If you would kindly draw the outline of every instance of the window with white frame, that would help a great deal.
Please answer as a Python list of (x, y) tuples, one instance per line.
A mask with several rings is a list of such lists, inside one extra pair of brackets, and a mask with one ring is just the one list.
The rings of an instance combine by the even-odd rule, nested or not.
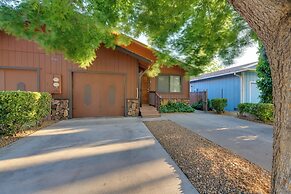
[(181, 92), (181, 76), (173, 75), (160, 75), (162, 76), (158, 76), (157, 81), (158, 79), (158, 89), (157, 87), (158, 92), (165, 93), (177, 93)]

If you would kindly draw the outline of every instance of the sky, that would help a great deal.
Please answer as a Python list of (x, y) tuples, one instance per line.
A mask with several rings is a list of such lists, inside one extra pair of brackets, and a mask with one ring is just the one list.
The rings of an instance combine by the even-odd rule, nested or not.
[[(258, 49), (257, 45), (252, 45), (254, 46), (250, 46), (246, 48), (245, 48), (244, 52), (238, 57), (234, 59), (234, 64), (230, 66), (236, 66), (241, 65), (258, 61), (258, 56), (257, 51), (258, 53)], [(147, 39), (146, 37), (142, 35), (137, 40), (143, 43), (148, 45)]]

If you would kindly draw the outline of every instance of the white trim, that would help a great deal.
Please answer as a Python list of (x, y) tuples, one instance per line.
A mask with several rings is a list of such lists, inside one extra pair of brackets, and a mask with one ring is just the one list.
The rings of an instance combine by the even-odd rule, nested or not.
[(241, 72), (241, 75), (238, 75), (236, 71), (234, 74), (234, 75), (238, 77), (239, 77), (240, 83), (240, 103), (243, 103), (243, 86), (242, 88), (243, 84), (242, 81), (244, 80), (242, 78), (243, 72)]
[(242, 73), (241, 86), (242, 88), (241, 93), (242, 99), (242, 103), (246, 102), (245, 101), (245, 97), (244, 99), (245, 95), (245, 82), (244, 84), (245, 76), (243, 72)]
[(223, 74), (216, 75), (203, 78), (199, 79), (194, 79), (189, 81), (191, 82), (195, 82), (203, 80), (212, 78), (221, 77), (227, 75), (231, 75), (235, 73), (239, 73), (249, 71), (255, 71), (255, 69), (251, 69), (249, 68), (247, 69), (241, 70), (233, 72), (230, 72)]
[[(242, 65), (239, 66), (245, 66), (243, 67), (242, 68), (238, 70), (234, 70), (229, 72), (227, 72), (220, 74), (212, 75), (205, 77), (201, 78), (200, 79), (198, 75), (198, 77), (191, 80), (190, 79), (190, 83), (193, 82), (194, 82), (198, 81), (212, 78), (219, 77), (227, 75), (231, 75), (231, 74), (243, 72), (248, 71), (256, 71), (256, 67), (252, 68), (250, 67), (254, 66), (258, 66), (257, 65), (258, 62), (254, 62), (246, 64)], [(218, 72), (223, 71), (225, 70), (234, 68), (235, 67), (231, 67), (227, 68), (217, 71)], [(215, 73), (214, 71), (213, 73)], [(201, 76), (203, 76), (202, 74)]]
[(243, 72), (242, 75), (240, 77), (240, 103), (243, 103), (244, 99), (243, 101), (243, 90), (244, 92), (243, 83)]
[(249, 84), (250, 88), (250, 93), (249, 98), (250, 96), (249, 101), (251, 103), (253, 103), (251, 99), (252, 99), (252, 84), (256, 84), (256, 81), (249, 81), (250, 86)]

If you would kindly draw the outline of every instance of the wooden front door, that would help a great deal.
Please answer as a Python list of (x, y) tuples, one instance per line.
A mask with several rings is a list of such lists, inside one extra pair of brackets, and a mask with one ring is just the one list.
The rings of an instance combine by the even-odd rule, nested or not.
[(142, 77), (141, 83), (142, 91), (142, 104), (149, 104), (149, 79), (147, 75), (145, 73)]

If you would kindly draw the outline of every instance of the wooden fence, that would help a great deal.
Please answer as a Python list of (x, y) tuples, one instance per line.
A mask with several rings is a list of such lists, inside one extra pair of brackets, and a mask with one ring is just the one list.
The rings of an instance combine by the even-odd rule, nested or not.
[(208, 92), (206, 91), (198, 91), (200, 92), (196, 91), (198, 92), (190, 92), (190, 104), (196, 103), (202, 101), (203, 103), (203, 110), (206, 111), (208, 110), (208, 102), (207, 104), (208, 100)]

